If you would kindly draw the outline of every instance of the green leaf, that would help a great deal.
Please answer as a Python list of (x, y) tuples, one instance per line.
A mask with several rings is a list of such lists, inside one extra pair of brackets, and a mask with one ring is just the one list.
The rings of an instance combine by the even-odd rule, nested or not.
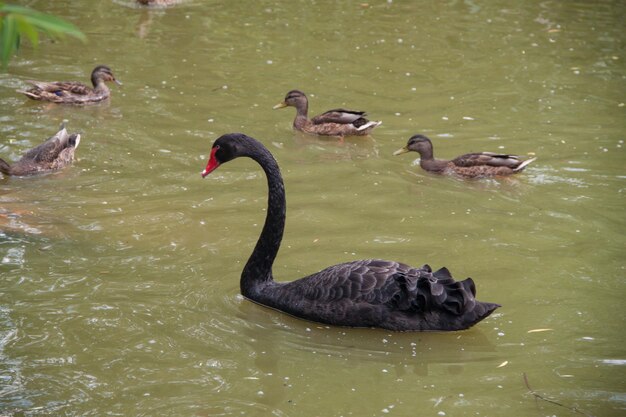
[(13, 16), (9, 15), (5, 15), (2, 20), (3, 20), (2, 27), (2, 32), (0, 32), (0, 61), (3, 67), (7, 65), (10, 57), (17, 45), (16, 44), (18, 40), (18, 34)]
[(37, 11), (23, 6), (9, 5), (0, 2), (0, 63), (5, 69), (11, 56), (19, 48), (21, 36), (28, 38), (35, 48), (38, 45), (40, 32), (44, 33), (53, 38), (62, 38), (69, 36), (76, 38), (82, 41), (86, 41), (86, 37), (76, 26), (57, 17), (43, 13)]
[(19, 33), (27, 37), (32, 45), (36, 47), (38, 44), (39, 34), (36, 28), (31, 24), (25, 21), (22, 16), (16, 16), (16, 21), (18, 32)]

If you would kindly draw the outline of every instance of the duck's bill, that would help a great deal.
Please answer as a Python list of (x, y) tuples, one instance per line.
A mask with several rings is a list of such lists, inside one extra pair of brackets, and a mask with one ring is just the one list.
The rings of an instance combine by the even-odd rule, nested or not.
[(400, 149), (399, 149), (392, 154), (395, 156), (400, 155), (406, 153), (410, 151), (406, 148), (408, 147), (404, 147)]
[(287, 107), (287, 104), (284, 102), (282, 102), (278, 104), (277, 103), (274, 107), (273, 105), (273, 109), (278, 109), (282, 108)]
[(116, 79), (112, 80), (118, 85), (122, 86), (123, 84), (120, 80)]

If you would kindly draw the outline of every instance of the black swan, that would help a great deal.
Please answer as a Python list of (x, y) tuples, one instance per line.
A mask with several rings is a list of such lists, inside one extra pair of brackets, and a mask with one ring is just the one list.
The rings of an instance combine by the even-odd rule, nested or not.
[(449, 174), (469, 178), (474, 178), (511, 175), (520, 172), (529, 164), (536, 160), (536, 158), (521, 160), (518, 156), (512, 155), (487, 152), (471, 153), (462, 155), (452, 160), (438, 160), (433, 157), (433, 146), (431, 140), (423, 135), (418, 134), (411, 137), (408, 141), (406, 146), (394, 152), (394, 156), (413, 151), (420, 153), (420, 166), (426, 171), (439, 174)]
[(381, 124), (381, 121), (370, 121), (365, 118), (366, 114), (364, 111), (357, 111), (342, 109), (333, 109), (312, 118), (308, 120), (308, 100), (305, 94), (298, 90), (291, 90), (286, 95), (284, 101), (274, 106), (274, 110), (290, 106), (295, 107), (297, 112), (293, 124), (293, 128), (300, 131), (311, 134), (342, 137), (347, 136), (364, 136), (369, 134), (373, 129)]
[(286, 207), (284, 185), (278, 165), (269, 150), (257, 140), (240, 133), (222, 135), (214, 142), (207, 165), (201, 176), (205, 177), (221, 165), (238, 157), (250, 157), (265, 170), (269, 191), (267, 215), (264, 226), (258, 241), (242, 272), (240, 283), (241, 293), (250, 300), (297, 317), (325, 324), (354, 327), (375, 327), (398, 331), (447, 331), (467, 329), (491, 314), (499, 304), (480, 302), (475, 299), (475, 287), (471, 277), (457, 283), (445, 267), (433, 272), (428, 265), (416, 268), (397, 262), (376, 259), (353, 261), (332, 266), (309, 276), (290, 282), (275, 282), (272, 273), (272, 266), (280, 246), (284, 230)]
[(23, 176), (33, 175), (58, 170), (72, 163), (74, 159), (75, 151), (80, 142), (80, 134), (69, 134), (63, 124), (58, 132), (43, 143), (25, 153), (20, 160), (11, 165), (2, 159), (0, 159), (0, 170), (4, 175)]

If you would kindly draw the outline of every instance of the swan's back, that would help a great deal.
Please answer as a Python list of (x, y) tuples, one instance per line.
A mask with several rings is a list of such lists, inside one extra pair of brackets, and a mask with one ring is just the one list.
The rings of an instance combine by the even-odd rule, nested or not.
[(343, 263), (329, 267), (315, 274), (287, 283), (276, 283), (272, 281), (248, 296), (256, 301), (284, 311), (297, 317), (328, 324), (355, 327), (379, 327), (391, 330), (462, 330), (470, 327), (491, 314), (500, 305), (480, 302), (475, 299), (476, 292), (473, 280), (455, 281), (446, 268), (433, 272), (428, 265), (418, 268), (391, 261), (373, 259)]

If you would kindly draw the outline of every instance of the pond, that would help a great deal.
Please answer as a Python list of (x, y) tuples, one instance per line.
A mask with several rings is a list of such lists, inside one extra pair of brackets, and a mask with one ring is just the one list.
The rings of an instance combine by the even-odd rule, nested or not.
[[(0, 416), (503, 416), (622, 416), (626, 407), (624, 309), (626, 157), (624, 1), (345, 1), (184, 1), (172, 8), (144, 9), (127, 0), (105, 1), (34, 0), (22, 3), (73, 22), (85, 32), (89, 42), (44, 40), (37, 50), (25, 45), (0, 77), (0, 157), (12, 161), (54, 133), (61, 122), (83, 135), (74, 166), (47, 176), (0, 179)], [(467, 331), (419, 333), (333, 327), (300, 320), (246, 301), (239, 293), (239, 275), (261, 231), (268, 199), (264, 172), (250, 159), (237, 159), (201, 180), (213, 140), (227, 132), (243, 132), (263, 142), (276, 157), (284, 176), (288, 205), (285, 237), (273, 270), (278, 281), (289, 281), (348, 260), (379, 258), (449, 268), (456, 279), (474, 278), (480, 300), (502, 304), (494, 314)], [(508, 178), (465, 180), (426, 173), (419, 166), (417, 153), (392, 156), (416, 132), (433, 139), (436, 157), (448, 159), (472, 151), (504, 152), (539, 158), (523, 172)], [(294, 108), (272, 110), (292, 88), (308, 93), (312, 115), (337, 106), (367, 111), (370, 118), (384, 122), (368, 136), (337, 140), (293, 132)], [(96, 64), (107, 64), (125, 85), (113, 86), (109, 102), (84, 107), (51, 105), (32, 101), (15, 92), (31, 80), (87, 80)]]

